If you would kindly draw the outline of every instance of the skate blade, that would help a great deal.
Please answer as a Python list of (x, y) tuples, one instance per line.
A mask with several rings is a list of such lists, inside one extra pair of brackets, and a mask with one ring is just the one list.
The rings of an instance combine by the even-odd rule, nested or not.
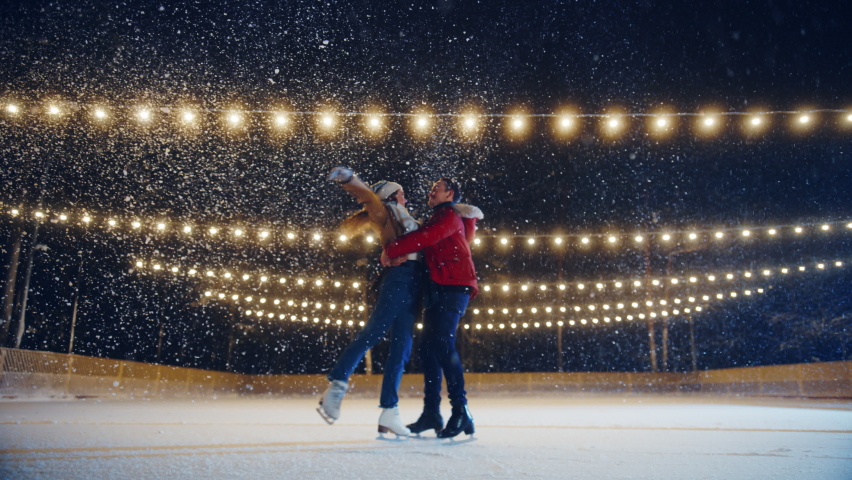
[(384, 434), (391, 433), (397, 436), (398, 437), (402, 437), (406, 438), (410, 437), (411, 433), (409, 432), (408, 434), (404, 433), (398, 433), (392, 430), (388, 427), (379, 424), (378, 429), (378, 433), (380, 434)]
[(478, 438), (471, 435), (464, 438), (453, 437), (445, 438), (436, 438), (443, 445), (451, 446), (452, 445), (458, 445), (475, 442)]
[(323, 411), (321, 407), (317, 407), (316, 410), (325, 421), (330, 425), (331, 425), (337, 420), (329, 416)]

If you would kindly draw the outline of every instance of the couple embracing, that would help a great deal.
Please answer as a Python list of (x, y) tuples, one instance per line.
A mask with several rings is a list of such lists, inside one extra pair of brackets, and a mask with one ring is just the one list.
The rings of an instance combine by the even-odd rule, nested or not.
[[(348, 379), (368, 350), (389, 332), (390, 348), (382, 382), (378, 428), (380, 433), (390, 432), (404, 436), (433, 429), (439, 438), (452, 438), (463, 432), (469, 435), (474, 433), (473, 419), (467, 406), (463, 368), (455, 347), (457, 326), (470, 300), (478, 291), (474, 266), (469, 245), (474, 237), (476, 220), (484, 218), (478, 208), (458, 203), (461, 198), (460, 185), (445, 176), (434, 183), (428, 195), (428, 205), (434, 209), (431, 218), (422, 225), (412, 218), (405, 207), (407, 202), (402, 186), (385, 180), (369, 186), (348, 168), (336, 167), (330, 173), (329, 180), (337, 182), (362, 205), (363, 209), (343, 222), (341, 229), (351, 234), (370, 227), (379, 235), (383, 247), (381, 262), (388, 270), (381, 281), (377, 302), (367, 324), (343, 352), (328, 375), (329, 385), (322, 397), (318, 411), (330, 425), (339, 418), (341, 402), (348, 388)], [(418, 420), (406, 426), (399, 418), (398, 391), (404, 368), (412, 350), (412, 334), (420, 303), (421, 293), (424, 297), (424, 320), (419, 353), (424, 376), (424, 409)], [(442, 377), (446, 378), (452, 414), (445, 426), (440, 412)]]

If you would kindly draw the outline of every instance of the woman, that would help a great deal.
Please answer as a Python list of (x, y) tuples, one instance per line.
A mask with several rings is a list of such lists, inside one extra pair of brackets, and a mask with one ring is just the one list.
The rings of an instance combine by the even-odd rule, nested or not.
[[(339, 417), (341, 403), (348, 387), (348, 379), (368, 350), (390, 330), (390, 349), (384, 373), (380, 399), (381, 414), (378, 423), (378, 432), (383, 433), (392, 432), (398, 435), (409, 435), (410, 431), (400, 420), (398, 409), (398, 389), (405, 365), (411, 354), (413, 325), (418, 311), (420, 292), (425, 276), (425, 268), (418, 253), (410, 254), (393, 263), (381, 281), (377, 303), (365, 327), (345, 349), (327, 377), (330, 383), (323, 395), (317, 410), (330, 425)], [(395, 182), (381, 181), (369, 187), (347, 168), (337, 167), (330, 172), (329, 180), (337, 182), (360, 203), (364, 206), (362, 210), (344, 221), (340, 229), (350, 235), (371, 227), (380, 237), (382, 245), (420, 227), (405, 208), (407, 202), (402, 187)]]

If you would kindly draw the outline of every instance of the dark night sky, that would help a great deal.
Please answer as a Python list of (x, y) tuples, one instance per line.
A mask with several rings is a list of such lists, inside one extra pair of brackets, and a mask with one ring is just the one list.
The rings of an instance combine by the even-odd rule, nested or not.
[[(687, 113), (714, 103), (734, 112), (754, 106), (790, 110), (803, 105), (844, 109), (850, 100), (847, 79), (852, 67), (852, 35), (836, 2), (713, 2), (701, 7), (673, 2), (622, 2), (604, 6), (593, 2), (469, 2), (437, 1), (388, 7), (384, 2), (248, 2), (238, 8), (198, 3), (24, 3), (7, 11), (0, 34), (4, 97), (37, 100), (56, 96), (76, 102), (129, 106), (142, 102), (173, 106), (189, 102), (208, 108), (227, 108), (235, 104), (254, 109), (268, 109), (281, 100), (306, 111), (329, 99), (350, 112), (375, 100), (391, 111), (406, 112), (423, 101), (439, 112), (452, 112), (471, 102), (494, 114), (521, 103), (538, 113), (548, 113), (567, 101), (590, 113), (615, 105), (641, 113), (663, 104)], [(771, 135), (749, 142), (732, 129), (718, 141), (697, 143), (689, 134), (660, 146), (647, 139), (638, 123), (616, 146), (598, 140), (589, 124), (585, 136), (567, 145), (553, 140), (540, 122), (532, 139), (514, 148), (501, 139), (497, 125), (476, 145), (457, 141), (451, 133), (440, 129), (431, 141), (414, 147), (403, 132), (378, 145), (367, 144), (355, 134), (328, 146), (306, 134), (278, 148), (258, 144), (263, 132), (243, 142), (205, 138), (203, 142), (181, 145), (159, 135), (142, 139), (119, 129), (102, 138), (82, 139), (74, 133), (77, 169), (100, 171), (111, 188), (102, 194), (87, 191), (85, 184), (70, 189), (78, 202), (108, 205), (136, 190), (139, 184), (118, 185), (109, 170), (146, 170), (139, 183), (155, 177), (169, 185), (169, 192), (138, 206), (182, 210), (176, 203), (197, 202), (184, 208), (194, 214), (208, 205), (220, 206), (217, 216), (237, 210), (244, 215), (281, 215), (301, 223), (316, 222), (313, 205), (283, 214), (263, 204), (282, 204), (299, 193), (312, 194), (315, 177), (339, 162), (354, 165), (371, 180), (388, 175), (412, 183), (442, 172), (458, 175), (469, 184), (468, 193), (502, 224), (523, 212), (543, 227), (555, 222), (567, 201), (578, 215), (568, 219), (571, 224), (636, 223), (630, 212), (648, 190), (634, 185), (644, 177), (658, 186), (663, 200), (650, 192), (651, 209), (677, 208), (666, 222), (736, 219), (753, 214), (731, 211), (732, 203), (753, 202), (773, 220), (792, 215), (831, 215), (839, 206), (832, 204), (789, 212), (816, 195), (800, 184), (803, 177), (836, 178), (835, 172), (815, 172), (801, 160), (808, 157), (833, 163), (844, 155), (846, 140), (835, 135), (793, 138), (778, 124)], [(229, 192), (220, 178), (267, 182), (263, 198)], [(770, 198), (766, 186), (795, 192), (790, 200)], [(51, 203), (66, 201), (70, 192), (62, 191)], [(88, 155), (89, 140), (104, 140)], [(66, 184), (76, 175), (61, 171)], [(221, 195), (209, 194), (212, 187), (225, 189)], [(706, 185), (706, 168), (716, 182)], [(501, 203), (510, 196), (518, 205)]]
[[(479, 2), (447, 0), (398, 4), (353, 1), (243, 2), (226, 6), (194, 2), (23, 2), (5, 7), (0, 23), (0, 97), (30, 103), (23, 120), (3, 117), (1, 197), (6, 203), (34, 203), (42, 194), (45, 205), (219, 222), (239, 221), (330, 228), (355, 207), (349, 198), (321, 181), (328, 169), (341, 163), (352, 166), (371, 182), (387, 176), (402, 183), (422, 215), (422, 197), (430, 180), (447, 173), (462, 179), (468, 200), (486, 212), (482, 227), (521, 234), (753, 225), (850, 218), (849, 130), (838, 129), (833, 116), (821, 115), (815, 134), (793, 135), (779, 116), (768, 134), (749, 139), (731, 125), (717, 138), (699, 141), (685, 126), (669, 141), (655, 142), (638, 121), (618, 142), (603, 141), (590, 123), (571, 141), (554, 140), (540, 121), (529, 141), (507, 142), (493, 121), (479, 142), (462, 141), (444, 124), (426, 142), (413, 142), (400, 125), (384, 142), (369, 142), (351, 123), (334, 143), (319, 140), (304, 125), (286, 142), (272, 141), (259, 118), (244, 136), (227, 135), (209, 111), (200, 133), (183, 137), (163, 121), (143, 135), (119, 118), (107, 128), (93, 128), (84, 107), (59, 126), (43, 121), (37, 102), (59, 98), (78, 105), (108, 104), (115, 112), (139, 104), (265, 110), (285, 101), (306, 112), (329, 100), (348, 112), (376, 101), (392, 112), (407, 112), (424, 102), (438, 112), (453, 112), (471, 103), (492, 114), (522, 103), (535, 113), (549, 113), (566, 101), (592, 114), (615, 104), (631, 112), (647, 112), (663, 104), (687, 113), (712, 104), (727, 110), (849, 107), (852, 34), (843, 2), (748, 1), (728, 2)], [(77, 244), (72, 233), (47, 230), (43, 239), (55, 252), (35, 257), (60, 274), (34, 276), (34, 315), (57, 319), (71, 294), (67, 288), (79, 245), (101, 257), (102, 269), (116, 280), (91, 277), (81, 353), (152, 360), (151, 345), (135, 348), (151, 335), (147, 317), (181, 318), (172, 331), (185, 347), (163, 361), (223, 369), (214, 360), (188, 360), (187, 349), (205, 351), (203, 336), (227, 338), (227, 329), (218, 329), (223, 313), (193, 306), (198, 285), (156, 285), (126, 272), (126, 256), (140, 251), (167, 257), (285, 271), (352, 271), (353, 255), (309, 251), (249, 254), (177, 242), (158, 246), (131, 235), (118, 242), (109, 235)], [(740, 269), (775, 261), (795, 262), (848, 252), (847, 240), (827, 244), (789, 243), (767, 249), (735, 244), (682, 256), (674, 269), (693, 272), (712, 267)], [(789, 357), (763, 350), (765, 334), (749, 328), (754, 317), (773, 317), (785, 302), (775, 299), (764, 307), (711, 318), (750, 341), (734, 355), (732, 346), (707, 332), (718, 354), (703, 366), (777, 362)], [(642, 369), (642, 329), (622, 335), (606, 330), (575, 343), (575, 369)], [(566, 280), (644, 273), (642, 252), (628, 250), (622, 255), (569, 253), (563, 273)], [(483, 282), (515, 277), (554, 278), (553, 258), (544, 253), (477, 258)], [(273, 334), (299, 352), (293, 331), (268, 329), (255, 340), (265, 344)], [(68, 320), (56, 320), (32, 335), (30, 348), (62, 349), (35, 339)], [(320, 367), (303, 358), (269, 370), (314, 371)], [(531, 359), (497, 369), (546, 369)], [(666, 251), (651, 252), (656, 272), (664, 270)], [(630, 345), (628, 355), (606, 349), (609, 344)], [(186, 304), (166, 315), (166, 303)], [(15, 226), (4, 225), (5, 245)], [(820, 357), (802, 353), (796, 362)], [(848, 292), (841, 279), (835, 291)]]
[(403, 104), (423, 98), (450, 106), (473, 97), (495, 106), (524, 98), (545, 108), (560, 100), (574, 100), (591, 107), (618, 101), (639, 108), (662, 101), (693, 109), (693, 103), (717, 100), (737, 109), (745, 101), (777, 102), (780, 107), (803, 101), (842, 102), (850, 66), (848, 47), (850, 35), (842, 2), (703, 2), (697, 6), (673, 2), (484, 2), (428, 1), (387, 6), (386, 2), (241, 2), (241, 6), (217, 6), (202, 2), (24, 2), (6, 9), (2, 28), (4, 81), (6, 88), (89, 96), (173, 98), (193, 94), (214, 105), (234, 96), (259, 103), (285, 94), (300, 102), (330, 95), (356, 102), (374, 94), (390, 104)]

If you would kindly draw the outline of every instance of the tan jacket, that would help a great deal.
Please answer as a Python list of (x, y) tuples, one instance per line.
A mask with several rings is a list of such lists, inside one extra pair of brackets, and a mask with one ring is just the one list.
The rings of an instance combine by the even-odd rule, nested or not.
[(389, 205), (381, 201), (371, 188), (362, 181), (355, 174), (350, 181), (341, 185), (344, 189), (363, 205), (363, 209), (345, 220), (341, 225), (340, 229), (349, 236), (355, 235), (365, 230), (368, 226), (379, 235), (382, 246), (404, 234), (404, 229), (396, 219)]

